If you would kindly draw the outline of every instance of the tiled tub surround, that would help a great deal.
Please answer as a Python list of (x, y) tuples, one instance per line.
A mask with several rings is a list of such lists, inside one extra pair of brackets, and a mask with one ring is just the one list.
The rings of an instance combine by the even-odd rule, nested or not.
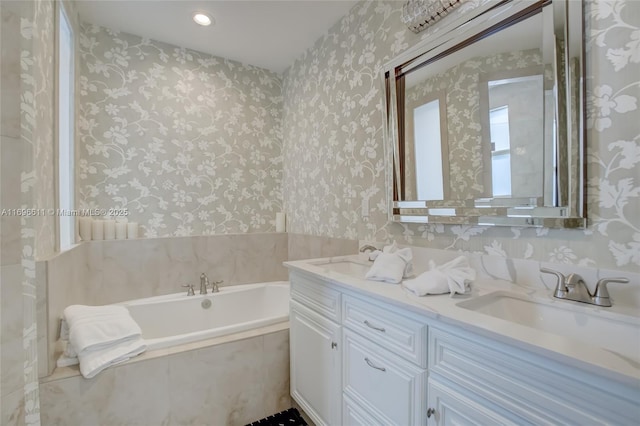
[(350, 239), (326, 237), (293, 233), (288, 233), (288, 260), (295, 260), (345, 255), (356, 253), (358, 249), (358, 241)]
[(287, 280), (287, 273), (281, 262), (287, 260), (287, 235), (283, 233), (256, 233), (190, 237), (181, 237), (115, 241), (100, 241), (83, 243), (45, 262), (38, 262), (40, 267), (46, 268), (47, 286), (48, 324), (41, 324), (43, 330), (48, 330), (47, 350), (39, 355), (42, 363), (49, 363), (40, 373), (51, 374), (54, 368), (60, 315), (65, 307), (72, 304), (103, 305), (141, 298), (175, 293), (183, 290), (180, 286), (188, 283), (198, 285), (200, 273), (205, 272), (211, 281), (224, 280), (222, 286), (262, 282)]
[(289, 386), (289, 343), (288, 322), (264, 328), (190, 344), (148, 352), (122, 365), (107, 369), (91, 380), (83, 379), (73, 368), (61, 368), (48, 378), (41, 380), (40, 389), (42, 424), (53, 425), (142, 424), (147, 425), (182, 424), (242, 425), (290, 407)]

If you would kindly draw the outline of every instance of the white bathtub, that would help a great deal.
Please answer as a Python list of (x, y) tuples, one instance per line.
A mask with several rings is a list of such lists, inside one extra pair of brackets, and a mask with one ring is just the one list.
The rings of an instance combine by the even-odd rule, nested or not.
[[(196, 288), (196, 296), (187, 296), (186, 292), (129, 301), (118, 304), (127, 307), (133, 318), (139, 325), (149, 350), (164, 348), (239, 332), (287, 321), (289, 316), (289, 283), (285, 281), (221, 287), (219, 292), (200, 296)], [(209, 308), (204, 307), (210, 303)]]

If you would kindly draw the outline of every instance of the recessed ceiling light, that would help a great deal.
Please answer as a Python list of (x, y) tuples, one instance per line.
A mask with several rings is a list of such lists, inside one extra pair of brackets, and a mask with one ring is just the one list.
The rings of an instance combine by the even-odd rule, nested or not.
[(212, 23), (212, 19), (207, 14), (201, 13), (195, 13), (193, 16), (193, 20), (198, 24), (202, 26), (208, 26)]

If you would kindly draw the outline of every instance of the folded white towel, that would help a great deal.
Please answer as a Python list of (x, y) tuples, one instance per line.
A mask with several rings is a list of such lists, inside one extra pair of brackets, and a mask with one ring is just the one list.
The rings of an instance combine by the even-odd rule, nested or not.
[(109, 366), (125, 361), (145, 351), (147, 346), (141, 336), (140, 328), (130, 315), (127, 309), (122, 306), (93, 306), (73, 305), (64, 309), (64, 319), (68, 329), (69, 343), (61, 360), (59, 361), (61, 365), (72, 365), (73, 359), (76, 355), (80, 365), (80, 371), (85, 378), (91, 378)]
[(470, 267), (466, 257), (461, 256), (453, 260), (437, 267), (433, 261), (429, 261), (429, 270), (414, 279), (404, 281), (403, 286), (420, 297), (429, 294), (443, 294), (448, 293), (452, 296), (457, 293), (463, 294), (469, 291), (469, 285), (475, 278), (475, 270)]
[(126, 361), (140, 354), (146, 350), (146, 344), (140, 337), (121, 342), (119, 344), (101, 349), (91, 350), (86, 350), (78, 354), (81, 374), (86, 378), (91, 378), (110, 366)]
[(64, 310), (64, 318), (69, 329), (69, 340), (75, 351), (79, 353), (88, 348), (94, 349), (111, 345), (133, 336), (141, 337), (141, 330), (138, 325), (131, 317), (126, 307), (113, 305), (99, 306), (71, 305)]
[(365, 278), (370, 280), (387, 282), (392, 283), (397, 283), (401, 282), (403, 277), (408, 269), (408, 265), (411, 263), (412, 257), (412, 252), (410, 248), (406, 248), (388, 252), (381, 252), (376, 257), (374, 263), (365, 276)]

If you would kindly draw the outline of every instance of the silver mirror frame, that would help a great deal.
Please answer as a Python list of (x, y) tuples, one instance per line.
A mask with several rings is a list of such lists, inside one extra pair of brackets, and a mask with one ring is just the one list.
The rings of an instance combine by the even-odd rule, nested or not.
[[(586, 228), (585, 117), (584, 56), (584, 15), (582, 2), (567, 0), (505, 0), (498, 3), (490, 2), (460, 15), (440, 28), (436, 36), (427, 38), (386, 64), (381, 71), (381, 82), (385, 99), (383, 110), (387, 189), (390, 221), (406, 223), (435, 223), (498, 226), (565, 228)], [(565, 100), (565, 114), (577, 114), (577, 129), (571, 128), (573, 120), (568, 120), (562, 128), (566, 135), (573, 135), (573, 141), (567, 137), (564, 142), (559, 141), (558, 145), (570, 150), (573, 142), (577, 164), (571, 164), (567, 154), (566, 169), (574, 172), (560, 175), (563, 189), (560, 199), (564, 201), (560, 207), (545, 207), (533, 199), (510, 199), (506, 205), (503, 198), (498, 205), (492, 198), (448, 201), (421, 201), (397, 200), (395, 194), (400, 192), (401, 183), (399, 157), (398, 117), (395, 77), (397, 69), (407, 70), (412, 66), (437, 59), (440, 54), (469, 40), (473, 40), (475, 36), (501, 25), (510, 26), (522, 15), (528, 15), (532, 9), (540, 9), (550, 3), (556, 9), (565, 13), (556, 14), (564, 18), (563, 36), (566, 44), (569, 40), (567, 11), (568, 3), (579, 4), (581, 41), (580, 46), (580, 74), (576, 83), (579, 91), (576, 111), (571, 111), (571, 102)], [(569, 91), (571, 82), (566, 78), (565, 87), (560, 87), (560, 93)]]

